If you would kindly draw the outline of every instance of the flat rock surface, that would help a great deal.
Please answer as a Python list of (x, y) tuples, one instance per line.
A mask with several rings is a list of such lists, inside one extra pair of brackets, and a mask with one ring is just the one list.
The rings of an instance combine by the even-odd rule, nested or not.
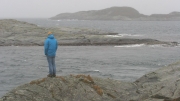
[(0, 99), (0, 101), (179, 101), (180, 97), (180, 61), (178, 62), (177, 62), (161, 68), (153, 72), (146, 74), (134, 82), (126, 82), (114, 80), (106, 78), (91, 77), (90, 75), (76, 75), (62, 76), (58, 76), (53, 78), (47, 77), (32, 81), (29, 83), (20, 86), (14, 89), (5, 95)]

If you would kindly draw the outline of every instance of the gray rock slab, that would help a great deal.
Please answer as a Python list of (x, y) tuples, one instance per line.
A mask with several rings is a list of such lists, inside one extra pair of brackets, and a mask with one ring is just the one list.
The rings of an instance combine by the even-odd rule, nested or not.
[(32, 81), (29, 83), (20, 86), (12, 90), (6, 94), (1, 98), (0, 97), (0, 101), (179, 101), (180, 97), (180, 61), (175, 63), (174, 63), (147, 74), (138, 79), (134, 82), (126, 82), (105, 78), (92, 77), (89, 75), (75, 75), (59, 76), (52, 78), (47, 77)]

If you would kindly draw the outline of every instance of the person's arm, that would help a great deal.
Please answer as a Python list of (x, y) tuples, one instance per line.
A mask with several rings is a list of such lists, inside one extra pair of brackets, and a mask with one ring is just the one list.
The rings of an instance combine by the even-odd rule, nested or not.
[(44, 51), (45, 55), (47, 55), (48, 47), (48, 40), (46, 39), (44, 43)]
[(56, 51), (58, 48), (58, 43), (56, 39)]

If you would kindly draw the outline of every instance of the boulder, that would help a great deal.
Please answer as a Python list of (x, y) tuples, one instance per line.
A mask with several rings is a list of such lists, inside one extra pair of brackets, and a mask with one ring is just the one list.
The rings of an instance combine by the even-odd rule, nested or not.
[(159, 69), (155, 71), (145, 75), (134, 82), (138, 87), (138, 88), (141, 92), (148, 93), (149, 95), (149, 101), (152, 101), (152, 99), (156, 99), (153, 101), (157, 101), (157, 99), (162, 99), (162, 101), (163, 101), (163, 98), (166, 101), (179, 98), (180, 96), (180, 61), (175, 63), (174, 63), (167, 66)]
[[(125, 99), (137, 98), (138, 94), (135, 92), (137, 88), (136, 87), (133, 83), (123, 82), (118, 81), (110, 79), (102, 79), (100, 78), (83, 75), (71, 75), (67, 76), (58, 76), (54, 78), (49, 78), (49, 77), (36, 80), (32, 81), (31, 82), (18, 87), (8, 93), (3, 97), (0, 100), (1, 101), (117, 101), (115, 100), (121, 101), (125, 101)], [(133, 91), (130, 94), (129, 91)]]

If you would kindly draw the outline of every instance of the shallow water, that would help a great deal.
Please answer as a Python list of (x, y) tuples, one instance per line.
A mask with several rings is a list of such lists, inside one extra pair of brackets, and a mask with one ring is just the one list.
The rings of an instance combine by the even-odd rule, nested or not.
[[(180, 59), (179, 50), (180, 52), (180, 47), (173, 47), (151, 46), (145, 46), (141, 45), (143, 46), (133, 47), (97, 46), (59, 46), (57, 53), (56, 59), (57, 75), (81, 74), (96, 76), (106, 78), (111, 78), (123, 81), (134, 81), (140, 77), (147, 73), (174, 62)], [(4, 47), (0, 47), (0, 86), (1, 84), (0, 91), (0, 96), (2, 96), (9, 91), (14, 88), (18, 86), (36, 79), (46, 77), (48, 73), (48, 66), (46, 58), (44, 55), (44, 50), (42, 46), (33, 46), (29, 47), (19, 46), (6, 46)]]

